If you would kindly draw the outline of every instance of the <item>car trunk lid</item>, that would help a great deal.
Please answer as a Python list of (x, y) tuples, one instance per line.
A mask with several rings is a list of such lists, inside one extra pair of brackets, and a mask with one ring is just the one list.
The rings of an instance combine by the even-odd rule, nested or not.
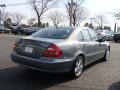
[(63, 41), (59, 39), (58, 40), (54, 39), (46, 39), (40, 38), (30, 37), (26, 37), (28, 38), (24, 38), (20, 40), (20, 42), (15, 43), (17, 44), (17, 48), (16, 46), (15, 50), (18, 54), (30, 57), (37, 58), (41, 57), (43, 53), (46, 49), (47, 48), (52, 44), (58, 42)]

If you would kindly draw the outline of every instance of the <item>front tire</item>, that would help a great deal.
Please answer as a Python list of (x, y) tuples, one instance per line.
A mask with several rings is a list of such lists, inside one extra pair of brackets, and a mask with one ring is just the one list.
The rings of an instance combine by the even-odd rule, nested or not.
[(110, 56), (110, 47), (108, 47), (105, 54), (103, 58), (104, 61), (108, 61)]
[(106, 41), (106, 37), (104, 35), (103, 40)]
[(17, 34), (20, 35), (21, 35), (21, 34), (20, 30)]
[(83, 71), (84, 65), (84, 60), (82, 56), (78, 56), (75, 60), (75, 64), (74, 62), (73, 67), (71, 71), (73, 79), (74, 78), (76, 78), (80, 77)]

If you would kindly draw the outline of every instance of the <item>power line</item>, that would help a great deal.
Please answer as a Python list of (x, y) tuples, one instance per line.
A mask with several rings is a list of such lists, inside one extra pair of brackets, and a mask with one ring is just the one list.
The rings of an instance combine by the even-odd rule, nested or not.
[[(14, 4), (2, 4), (2, 5), (5, 5), (7, 8), (8, 6), (18, 6), (18, 5), (26, 5), (26, 4), (29, 4), (30, 2), (24, 2), (24, 3), (14, 3)], [(35, 1), (35, 2), (39, 2), (39, 1)], [(0, 5), (1, 5), (1, 4)]]
[[(24, 5), (31, 3), (29, 2), (23, 2), (25, 3), (20, 3), (8, 4), (9, 5), (3, 4), (7, 7), (9, 6), (13, 6)], [(38, 2), (40, 1), (36, 1), (34, 2)]]
[(24, 2), (26, 3), (19, 3), (11, 4), (5, 5), (8, 7), (9, 6), (13, 6), (24, 5), (29, 4), (29, 2)]

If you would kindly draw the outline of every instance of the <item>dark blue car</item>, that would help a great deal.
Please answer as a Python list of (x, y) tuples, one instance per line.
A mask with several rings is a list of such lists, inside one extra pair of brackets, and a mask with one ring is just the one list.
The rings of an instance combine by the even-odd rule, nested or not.
[(21, 34), (23, 31), (22, 27), (13, 27), (13, 30), (12, 28), (11, 33), (16, 34)]
[(37, 27), (30, 27), (28, 28), (24, 28), (23, 32), (22, 33), (22, 34), (29, 35), (30, 35), (38, 31), (39, 30), (41, 29)]

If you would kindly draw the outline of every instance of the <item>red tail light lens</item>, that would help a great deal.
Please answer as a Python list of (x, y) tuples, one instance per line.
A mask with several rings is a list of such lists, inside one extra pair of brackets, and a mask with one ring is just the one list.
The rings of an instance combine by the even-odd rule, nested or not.
[(16, 48), (16, 44), (14, 42), (13, 47), (14, 50)]
[(53, 44), (52, 44), (44, 51), (43, 56), (46, 57), (50, 57), (57, 58), (63, 55), (63, 54), (59, 47)]
[(18, 46), (18, 44), (14, 43), (13, 46), (14, 51)]

